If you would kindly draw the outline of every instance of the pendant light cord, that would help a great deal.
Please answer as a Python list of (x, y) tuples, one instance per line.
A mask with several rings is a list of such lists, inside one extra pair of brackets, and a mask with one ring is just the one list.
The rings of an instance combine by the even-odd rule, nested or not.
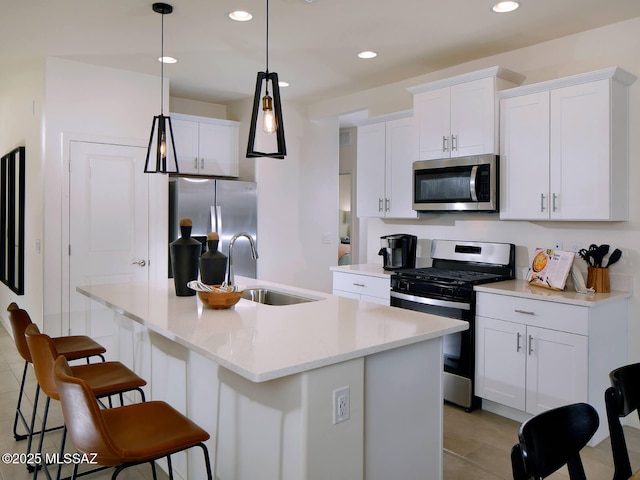
[(269, 71), (269, 0), (266, 0), (266, 72), (268, 75)]
[(162, 20), (161, 21), (161, 56), (160, 60), (161, 66), (161, 115), (165, 114), (164, 113), (164, 18), (165, 14), (163, 12), (161, 15)]

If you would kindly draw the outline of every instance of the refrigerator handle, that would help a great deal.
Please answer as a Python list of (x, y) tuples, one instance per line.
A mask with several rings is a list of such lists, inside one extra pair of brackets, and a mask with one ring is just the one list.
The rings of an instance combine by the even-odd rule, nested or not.
[(222, 227), (222, 221), (221, 206), (211, 206), (211, 220), (212, 230), (220, 234)]

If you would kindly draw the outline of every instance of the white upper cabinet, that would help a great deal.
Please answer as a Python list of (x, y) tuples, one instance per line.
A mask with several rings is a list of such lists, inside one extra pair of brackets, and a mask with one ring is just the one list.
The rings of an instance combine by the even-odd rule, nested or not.
[(418, 160), (426, 160), (458, 157), (483, 154), (494, 154), (498, 152), (498, 102), (496, 92), (501, 89), (518, 85), (525, 79), (520, 75), (498, 67), (483, 70), (415, 87), (408, 89), (414, 96), (414, 114), (417, 123), (418, 137)]
[(357, 132), (357, 189), (356, 193), (357, 213), (359, 217), (404, 218), (417, 218), (418, 214), (412, 207), (412, 166), (416, 156), (413, 118), (402, 112), (399, 117), (384, 121), (380, 119), (375, 123), (359, 126)]
[(171, 119), (179, 170), (181, 174), (211, 176), (238, 177), (238, 140), (239, 122), (175, 114), (171, 114)]
[(500, 155), (501, 159), (501, 219), (584, 221), (616, 221), (628, 219), (628, 87), (636, 78), (617, 67), (592, 73), (506, 90), (500, 93), (501, 137)]
[(501, 167), (500, 204), (500, 215), (501, 219), (512, 218), (544, 220), (549, 218), (548, 207), (549, 163), (549, 133), (550, 115), (549, 92), (545, 91), (501, 100), (500, 104), (501, 128), (500, 140), (501, 144), (500, 155)]

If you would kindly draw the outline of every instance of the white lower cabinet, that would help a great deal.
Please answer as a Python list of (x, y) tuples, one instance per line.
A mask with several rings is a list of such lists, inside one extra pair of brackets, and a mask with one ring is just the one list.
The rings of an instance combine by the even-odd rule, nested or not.
[(338, 272), (333, 272), (333, 295), (356, 299), (386, 305), (390, 305), (390, 278), (358, 273)]
[(625, 297), (614, 301), (586, 302), (582, 305), (535, 299), (496, 293), (477, 292), (476, 327), (476, 357), (475, 394), (488, 402), (483, 402), (483, 408), (520, 421), (549, 409), (572, 403), (585, 402), (595, 407), (600, 416), (600, 427), (590, 444), (596, 444), (607, 436), (607, 427), (604, 392), (609, 385), (609, 372), (627, 362), (627, 301)]
[(477, 374), (476, 395), (531, 414), (536, 414), (561, 405), (587, 400), (587, 337), (549, 329), (534, 327), (516, 323), (483, 317), (477, 317)]

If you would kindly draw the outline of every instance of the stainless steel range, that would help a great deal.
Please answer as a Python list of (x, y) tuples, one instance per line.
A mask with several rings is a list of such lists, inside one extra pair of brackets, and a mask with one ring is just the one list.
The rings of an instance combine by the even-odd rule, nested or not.
[(433, 240), (431, 251), (432, 267), (398, 270), (391, 277), (391, 305), (398, 307), (459, 319), (469, 322), (469, 329), (463, 332), (449, 335), (444, 338), (444, 399), (470, 410), (479, 406), (480, 398), (473, 396), (473, 387), (475, 367), (475, 294), (473, 288), (476, 285), (510, 279), (515, 277), (515, 245), (503, 243)]

